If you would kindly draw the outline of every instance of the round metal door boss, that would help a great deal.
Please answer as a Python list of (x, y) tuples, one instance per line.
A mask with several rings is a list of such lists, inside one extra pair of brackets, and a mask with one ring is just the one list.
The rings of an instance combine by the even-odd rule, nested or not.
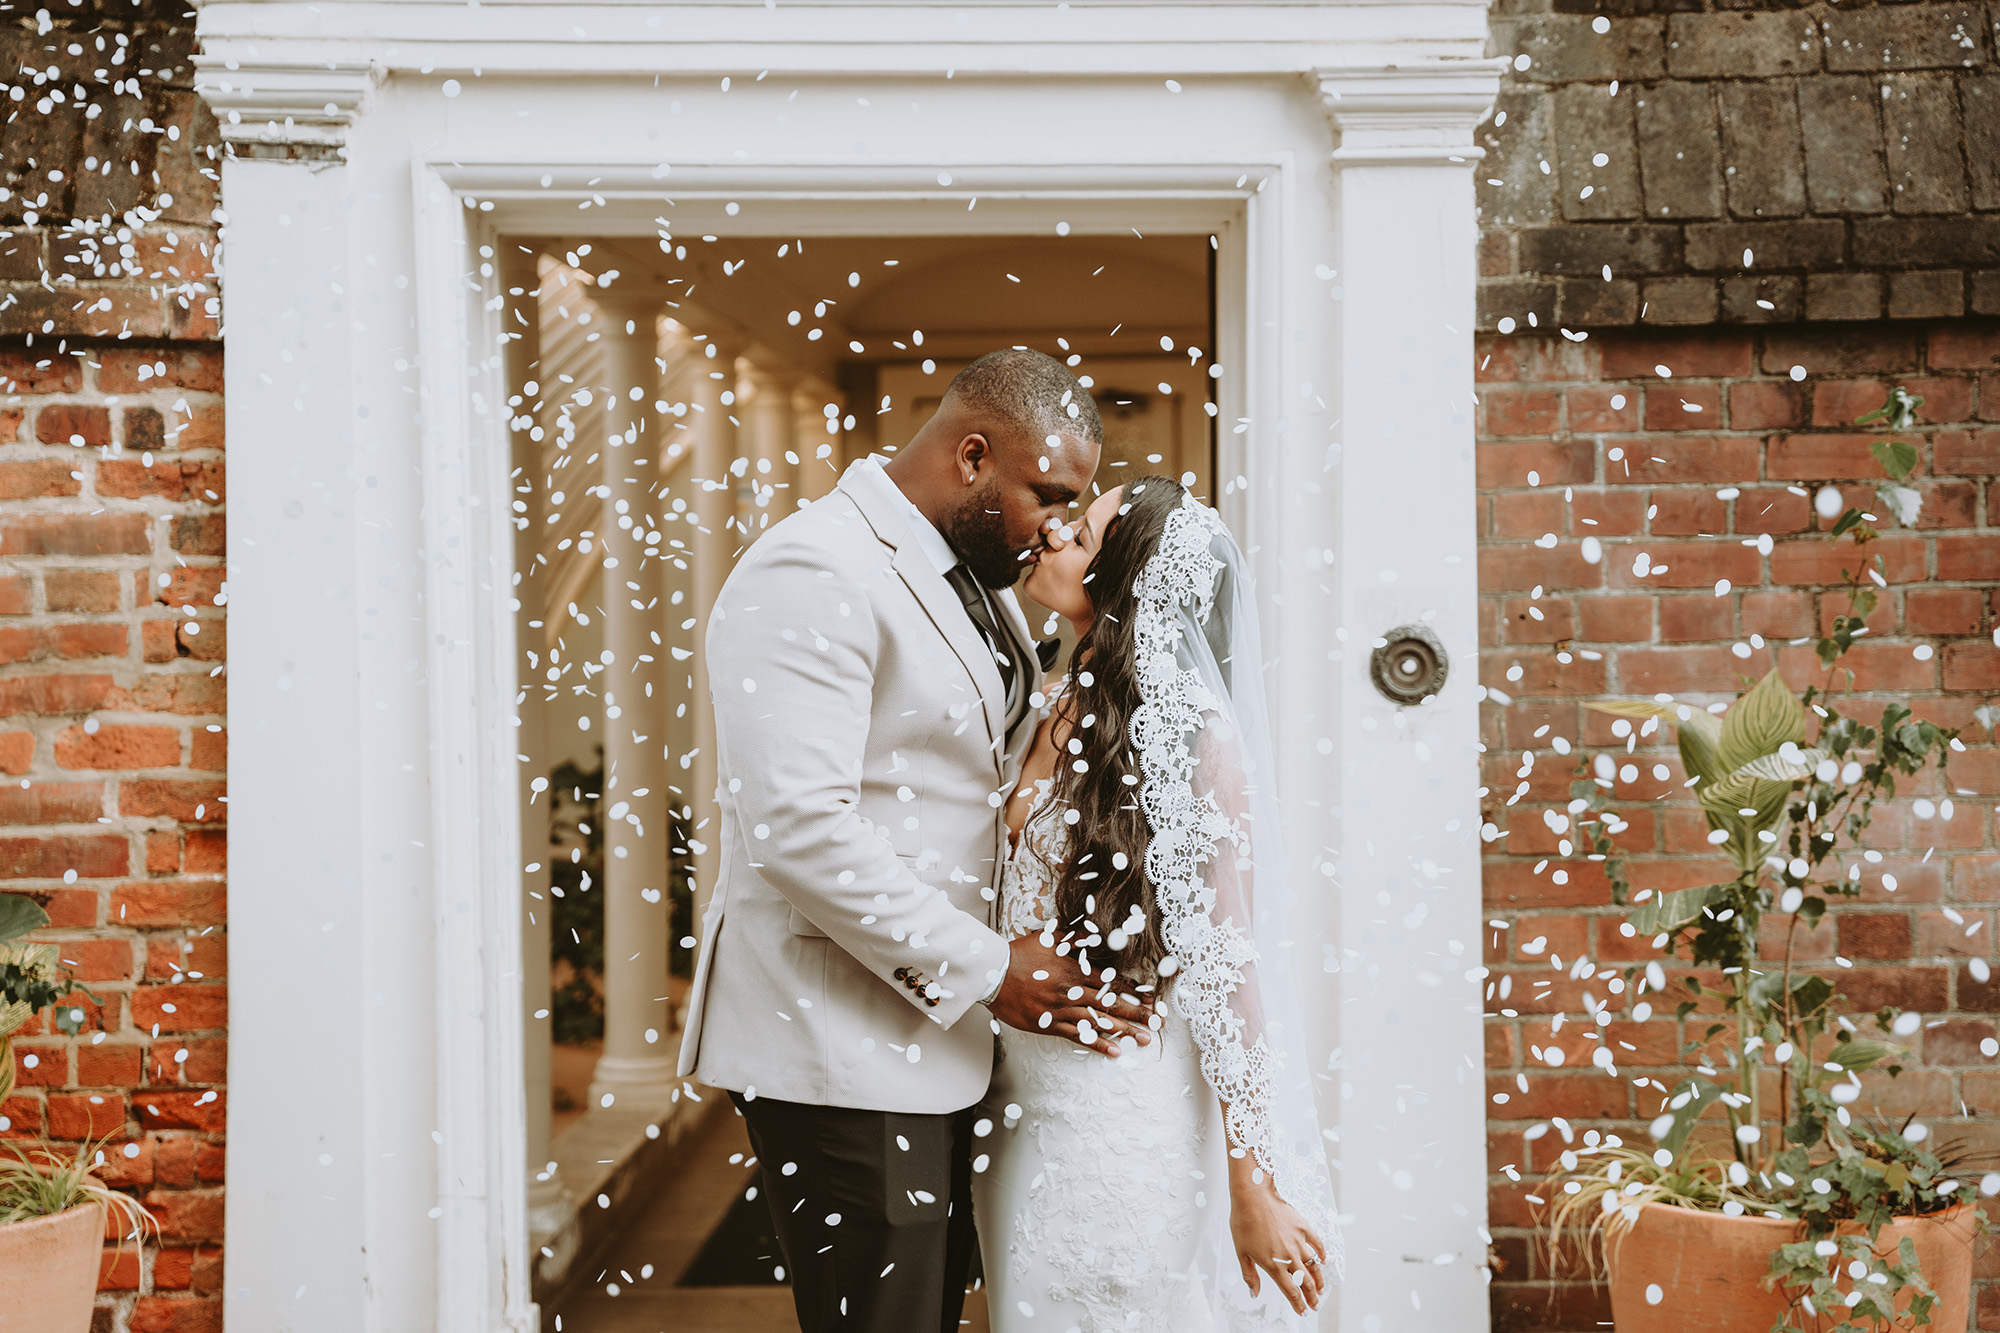
[(1391, 701), (1401, 705), (1416, 705), (1438, 692), (1446, 681), (1449, 669), (1448, 657), (1440, 640), (1428, 629), (1420, 625), (1405, 625), (1385, 632), (1382, 644), (1374, 649), (1371, 660), (1371, 677), (1378, 690)]

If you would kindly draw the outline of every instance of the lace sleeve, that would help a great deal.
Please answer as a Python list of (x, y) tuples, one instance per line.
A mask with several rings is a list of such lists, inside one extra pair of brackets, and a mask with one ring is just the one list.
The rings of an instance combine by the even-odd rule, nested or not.
[(1328, 1245), (1340, 1272), (1340, 1249), (1303, 1028), (1304, 1018), (1291, 972), (1293, 897), (1275, 799), (1254, 627), (1234, 546), (1211, 513), (1191, 503), (1169, 518), (1159, 552), (1141, 576), (1137, 591), (1135, 665), (1141, 699), (1130, 724), (1141, 771), (1140, 799), (1151, 833), (1145, 865), (1156, 895), (1164, 940), (1175, 966), (1167, 1000), (1188, 1023), (1200, 1053), (1203, 1076), (1226, 1109), (1225, 1128), (1232, 1149), (1248, 1153)]

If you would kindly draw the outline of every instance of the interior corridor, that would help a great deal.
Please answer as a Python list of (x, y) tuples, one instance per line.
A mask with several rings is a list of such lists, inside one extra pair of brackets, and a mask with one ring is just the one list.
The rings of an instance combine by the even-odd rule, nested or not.
[[(739, 1121), (725, 1100), (673, 1077), (695, 939), (715, 873), (713, 748), (700, 636), (717, 591), (737, 557), (783, 515), (829, 492), (850, 461), (900, 448), (934, 411), (953, 373), (974, 357), (1003, 346), (1032, 346), (1065, 360), (1096, 397), (1107, 433), (1096, 486), (1156, 471), (1187, 477), (1199, 495), (1212, 493), (1216, 420), (1211, 238), (1204, 235), (941, 236), (873, 238), (677, 237), (664, 227), (659, 238), (503, 237), (501, 246), (514, 470), (522, 768), (524, 949), (533, 960), (525, 983), (531, 1225), (544, 1327), (586, 1333), (639, 1329), (790, 1329), (788, 1288), (747, 1284), (755, 1223), (729, 1207), (747, 1188)], [(1046, 610), (1025, 606), (1038, 634), (1061, 631)]]

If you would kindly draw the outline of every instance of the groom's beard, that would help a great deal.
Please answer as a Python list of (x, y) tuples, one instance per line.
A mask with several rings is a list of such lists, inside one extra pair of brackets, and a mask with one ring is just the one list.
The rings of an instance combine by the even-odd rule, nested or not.
[(968, 496), (950, 517), (945, 537), (982, 586), (996, 590), (1014, 586), (1028, 566), (1023, 551), (1012, 546), (1006, 537), (996, 484), (979, 490)]

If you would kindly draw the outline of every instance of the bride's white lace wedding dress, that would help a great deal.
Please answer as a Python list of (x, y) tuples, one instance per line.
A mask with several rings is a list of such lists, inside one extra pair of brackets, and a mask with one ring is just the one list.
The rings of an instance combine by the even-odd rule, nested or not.
[[(1115, 1060), (1065, 1039), (1000, 1027), (1000, 1061), (975, 1134), (974, 1197), (993, 1333), (1243, 1333), (1270, 1328), (1312, 1333), (1317, 1314), (1295, 1315), (1275, 1282), (1265, 1278), (1254, 1298), (1242, 1278), (1230, 1232), (1229, 1142), (1239, 1144), (1326, 1245), (1329, 1281), (1338, 1282), (1342, 1262), (1291, 955), (1315, 944), (1294, 934), (1294, 899), (1274, 792), (1258, 633), (1242, 554), (1213, 511), (1186, 497), (1134, 587), (1133, 625), (1138, 701), (1129, 724), (1149, 838), (1143, 861), (1163, 942), (1176, 969), (1157, 1010), (1163, 1025), (1148, 1046), (1129, 1041)], [(1053, 891), (1069, 847), (1069, 816), (1043, 781), (1001, 878), (1001, 931), (1010, 936), (1051, 929)]]
[[(1148, 1047), (1127, 1041), (1125, 1053), (1115, 1060), (1062, 1039), (1001, 1027), (1001, 1058), (984, 1112), (993, 1128), (974, 1148), (990, 1160), (974, 1177), (975, 1206), (984, 1257), (990, 1326), (995, 1333), (1207, 1333), (1244, 1326), (1245, 1320), (1218, 1320), (1216, 1233), (1227, 1244), (1228, 1179), (1219, 1103), (1203, 1077), (1198, 1050), (1186, 1021), (1162, 1003), (1163, 1028)], [(1066, 826), (1050, 814), (1045, 779), (1002, 881), (1002, 932), (1011, 936), (1039, 929), (1048, 916), (1053, 872), (1065, 850)], [(1254, 1304), (1235, 1269), (1233, 1251), (1221, 1257), (1247, 1315)]]

